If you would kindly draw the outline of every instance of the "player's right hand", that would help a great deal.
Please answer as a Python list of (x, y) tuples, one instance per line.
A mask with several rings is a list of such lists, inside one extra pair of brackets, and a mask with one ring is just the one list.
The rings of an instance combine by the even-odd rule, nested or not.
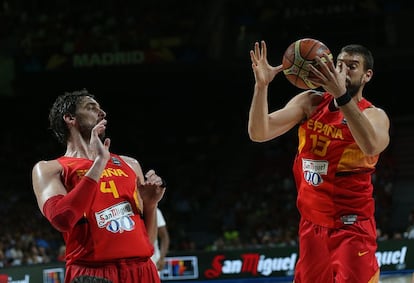
[(255, 41), (254, 50), (250, 50), (250, 55), (252, 63), (252, 68), (254, 73), (255, 79), (257, 84), (264, 85), (268, 85), (274, 78), (277, 74), (283, 70), (283, 65), (281, 64), (275, 67), (269, 64), (267, 58), (267, 49), (265, 41), (261, 41), (261, 43)]
[(95, 154), (95, 158), (100, 157), (105, 158), (103, 159), (109, 160), (110, 156), (109, 148), (110, 144), (110, 139), (106, 137), (102, 143), (101, 136), (105, 133), (107, 121), (106, 119), (103, 119), (97, 123), (91, 131), (90, 148), (94, 153)]

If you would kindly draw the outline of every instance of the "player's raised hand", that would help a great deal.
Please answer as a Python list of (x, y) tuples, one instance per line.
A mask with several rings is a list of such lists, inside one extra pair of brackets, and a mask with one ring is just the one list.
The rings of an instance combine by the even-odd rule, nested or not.
[(331, 58), (325, 53), (323, 59), (318, 56), (314, 58), (320, 68), (316, 68), (310, 64), (310, 70), (316, 78), (312, 80), (313, 83), (317, 83), (323, 87), (326, 91), (332, 94), (335, 98), (340, 96), (346, 93), (346, 79), (348, 68), (343, 62), (338, 62), (336, 68)]
[(94, 157), (101, 157), (107, 160), (109, 160), (110, 156), (109, 150), (110, 144), (110, 139), (106, 137), (102, 143), (101, 137), (105, 133), (107, 121), (106, 119), (103, 119), (95, 125), (91, 132), (90, 147), (96, 156)]
[(275, 67), (269, 64), (267, 58), (267, 49), (265, 41), (255, 42), (254, 46), (254, 50), (250, 50), (250, 55), (252, 63), (252, 68), (254, 73), (255, 79), (257, 84), (262, 85), (268, 85), (274, 78), (278, 73), (282, 71), (282, 64)]

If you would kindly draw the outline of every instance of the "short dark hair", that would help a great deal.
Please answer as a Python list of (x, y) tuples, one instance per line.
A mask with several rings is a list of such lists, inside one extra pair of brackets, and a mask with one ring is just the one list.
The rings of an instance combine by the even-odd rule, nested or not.
[(82, 98), (87, 96), (92, 98), (96, 98), (85, 89), (84, 89), (71, 92), (67, 92), (57, 97), (50, 110), (49, 115), (49, 127), (52, 131), (54, 135), (61, 144), (66, 145), (67, 140), (69, 133), (68, 128), (63, 118), (65, 115), (69, 114), (75, 116), (77, 107), (80, 102), (81, 102)]
[(369, 69), (373, 70), (374, 66), (374, 59), (372, 54), (370, 50), (364, 46), (363, 46), (359, 44), (350, 44), (345, 46), (340, 50), (340, 54), (341, 53), (345, 52), (351, 54), (356, 54), (361, 55), (364, 59), (364, 70), (366, 71)]

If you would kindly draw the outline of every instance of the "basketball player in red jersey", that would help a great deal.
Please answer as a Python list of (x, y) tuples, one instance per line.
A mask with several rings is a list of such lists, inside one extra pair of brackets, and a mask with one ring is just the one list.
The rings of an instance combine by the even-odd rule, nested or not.
[(363, 88), (373, 77), (373, 58), (371, 52), (361, 45), (348, 45), (342, 48), (337, 58), (336, 67), (328, 56), (316, 59), (321, 69), (311, 68), (312, 72), (316, 77), (312, 82), (323, 87), (325, 92), (306, 90), (296, 95), (282, 108), (269, 113), (267, 99), (269, 85), (276, 75), (282, 71), (282, 65), (272, 66), (267, 61), (266, 45), (263, 40), (260, 44), (256, 42), (254, 48), (250, 53), (255, 81), (254, 91), (249, 114), (248, 130), (251, 141), (264, 142), (282, 135), (296, 126), (298, 127), (298, 148), (293, 167), (294, 178), (297, 188), (297, 206), (301, 216), (299, 227), (299, 258), (295, 268), (294, 282), (352, 283), (368, 283), (379, 282), (379, 268), (375, 254), (377, 247), (374, 211), (373, 186), (370, 179), (380, 155), (389, 144), (389, 119), (386, 113), (363, 97)]
[(165, 191), (165, 183), (152, 169), (144, 175), (138, 160), (130, 157), (117, 155), (109, 151), (110, 139), (105, 137), (106, 115), (92, 94), (85, 90), (64, 93), (56, 99), (49, 114), (50, 127), (60, 142), (66, 146), (66, 153), (57, 159), (37, 162), (32, 171), (33, 187), (40, 210), (55, 228), (61, 232), (66, 244), (66, 268), (65, 283), (99, 282), (112, 283), (156, 283), (161, 282), (156, 267), (151, 259), (157, 229), (156, 216), (157, 205)]

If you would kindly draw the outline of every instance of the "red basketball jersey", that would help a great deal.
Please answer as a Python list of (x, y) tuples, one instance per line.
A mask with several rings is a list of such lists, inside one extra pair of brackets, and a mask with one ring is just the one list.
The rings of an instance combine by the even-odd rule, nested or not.
[[(346, 120), (343, 115), (333, 104), (333, 97), (327, 93), (323, 93), (323, 99), (311, 116), (300, 125), (298, 131), (298, 150), (293, 167), (294, 176), (298, 191), (297, 205), (302, 217), (316, 224), (327, 227), (334, 227), (338, 225), (338, 221), (342, 215), (357, 215), (362, 218), (373, 217), (374, 210), (373, 187), (371, 181), (371, 175), (374, 171), (379, 156), (367, 156), (360, 149), (352, 136)], [(358, 104), (359, 108), (363, 110), (373, 105), (363, 98)]]
[[(153, 246), (148, 237), (137, 195), (137, 176), (131, 167), (118, 155), (112, 154), (99, 181), (99, 189), (90, 209), (84, 212), (84, 216), (75, 226), (72, 230), (63, 234), (66, 245), (66, 260), (68, 264), (75, 262), (84, 262), (109, 261), (121, 258), (140, 257), (150, 257), (153, 253)], [(63, 182), (69, 193), (91, 166), (94, 161), (84, 158), (61, 157), (57, 159), (63, 167)]]

